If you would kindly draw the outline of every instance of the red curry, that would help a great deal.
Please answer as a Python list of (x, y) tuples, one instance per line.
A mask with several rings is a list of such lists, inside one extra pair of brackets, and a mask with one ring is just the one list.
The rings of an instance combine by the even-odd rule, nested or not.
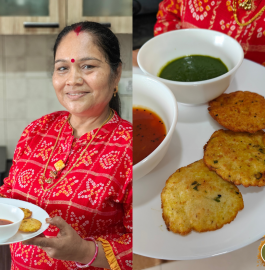
[(13, 222), (8, 220), (2, 219), (0, 219), (0, 225), (6, 225), (14, 223)]
[(150, 110), (145, 108), (139, 107), (133, 107), (133, 165), (137, 164), (155, 150), (160, 144), (166, 136), (166, 129), (165, 125), (162, 120), (157, 114)]

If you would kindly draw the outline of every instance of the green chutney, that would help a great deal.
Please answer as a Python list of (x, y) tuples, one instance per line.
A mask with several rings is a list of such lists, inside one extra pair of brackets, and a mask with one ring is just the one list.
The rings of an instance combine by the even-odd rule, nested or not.
[(226, 73), (228, 69), (222, 61), (218, 58), (208, 56), (200, 55), (189, 55), (191, 56), (186, 56), (175, 59), (167, 63), (161, 70), (158, 74), (158, 76), (165, 79), (174, 81), (189, 82), (193, 82), (207, 80), (217, 77)]

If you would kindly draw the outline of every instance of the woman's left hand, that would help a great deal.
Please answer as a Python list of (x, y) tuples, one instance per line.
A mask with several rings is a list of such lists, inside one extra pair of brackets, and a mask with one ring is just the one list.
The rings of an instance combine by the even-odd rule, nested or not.
[(89, 254), (94, 254), (93, 245), (91, 246), (93, 243), (83, 240), (71, 226), (64, 220), (60, 217), (57, 216), (53, 218), (47, 218), (46, 222), (59, 228), (60, 230), (57, 236), (52, 238), (40, 237), (40, 236), (21, 242), (25, 245), (34, 245), (38, 246), (46, 252), (49, 257), (61, 260), (67, 260), (79, 262), (83, 262)]

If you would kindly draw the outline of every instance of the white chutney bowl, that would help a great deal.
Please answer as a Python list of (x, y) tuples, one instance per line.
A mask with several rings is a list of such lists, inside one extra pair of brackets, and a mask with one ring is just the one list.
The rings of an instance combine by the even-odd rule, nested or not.
[[(135, 181), (141, 178), (154, 169), (157, 165), (163, 158), (167, 151), (172, 138), (173, 133), (177, 124), (178, 110), (176, 99), (168, 87), (162, 83), (152, 78), (147, 77), (143, 75), (133, 74), (133, 107), (141, 107), (149, 109), (157, 114), (163, 121), (166, 127), (166, 136), (159, 146), (150, 154), (145, 158), (141, 161), (133, 166), (133, 180)], [(136, 151), (136, 146), (134, 146), (134, 151)]]
[(24, 214), (22, 210), (15, 206), (4, 204), (0, 203), (0, 219), (8, 220), (14, 223), (6, 225), (0, 225), (0, 243), (5, 241), (16, 234), (18, 231), (20, 225), (24, 217)]
[[(148, 76), (155, 78), (169, 87), (175, 96), (178, 102), (186, 104), (203, 104), (219, 96), (227, 89), (237, 70), (240, 66), (243, 60), (244, 56), (243, 50), (240, 44), (235, 40), (229, 36), (219, 32), (205, 29), (185, 29), (172, 31), (156, 36), (144, 44), (139, 51), (137, 59), (140, 69)], [(163, 66), (174, 59), (191, 55), (203, 55), (221, 59), (228, 69), (228, 72), (215, 78), (207, 80), (195, 82), (187, 82), (173, 81), (161, 78), (157, 76)]]

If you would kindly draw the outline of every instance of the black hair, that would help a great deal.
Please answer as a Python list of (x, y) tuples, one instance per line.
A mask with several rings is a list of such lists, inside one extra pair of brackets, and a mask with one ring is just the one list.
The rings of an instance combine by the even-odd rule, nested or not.
[[(105, 56), (106, 62), (110, 65), (111, 73), (110, 77), (110, 81), (116, 77), (118, 73), (118, 68), (122, 62), (120, 58), (120, 47), (118, 39), (112, 31), (106, 27), (96, 22), (85, 21), (83, 22), (79, 22), (65, 27), (58, 35), (53, 48), (54, 58), (55, 59), (56, 52), (58, 47), (64, 36), (66, 36), (69, 32), (74, 31), (78, 34), (81, 30), (87, 32), (94, 37), (94, 42)], [(120, 98), (117, 92), (116, 97), (112, 96), (112, 98), (109, 103), (110, 108), (114, 109), (118, 113), (119, 117), (121, 113), (121, 105)]]

